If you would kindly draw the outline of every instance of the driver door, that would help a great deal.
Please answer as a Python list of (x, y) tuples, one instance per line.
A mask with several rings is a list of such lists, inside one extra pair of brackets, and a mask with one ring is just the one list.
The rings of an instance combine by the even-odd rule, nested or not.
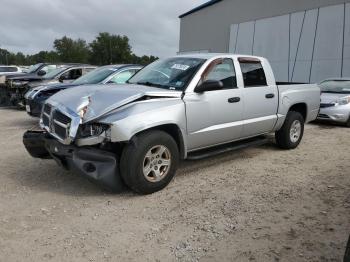
[(200, 82), (208, 80), (218, 80), (223, 82), (224, 86), (221, 90), (209, 91), (202, 93), (186, 93), (184, 100), (186, 108), (187, 120), (188, 142), (188, 150), (191, 151), (236, 140), (241, 137), (243, 126), (243, 107), (241, 89), (237, 87), (236, 73), (233, 60), (230, 58), (225, 58), (221, 59), (217, 59), (210, 63), (202, 75)]

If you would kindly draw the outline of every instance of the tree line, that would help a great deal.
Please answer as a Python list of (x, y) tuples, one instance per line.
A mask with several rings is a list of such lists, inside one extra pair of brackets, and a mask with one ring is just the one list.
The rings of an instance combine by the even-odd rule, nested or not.
[(53, 44), (54, 50), (50, 51), (41, 51), (32, 55), (25, 55), (21, 52), (13, 53), (5, 49), (0, 49), (0, 64), (17, 65), (30, 65), (43, 62), (56, 63), (87, 63), (95, 65), (117, 64), (128, 63), (139, 64), (146, 65), (158, 59), (156, 56), (138, 56), (133, 53), (127, 36), (114, 35), (106, 32), (101, 32), (90, 44), (80, 38), (75, 40), (65, 36), (59, 39), (54, 40)]

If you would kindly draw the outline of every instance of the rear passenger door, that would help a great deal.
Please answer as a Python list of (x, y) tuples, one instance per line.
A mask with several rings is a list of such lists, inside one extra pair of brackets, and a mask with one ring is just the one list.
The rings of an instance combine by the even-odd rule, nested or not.
[(238, 59), (243, 77), (244, 86), (242, 93), (244, 103), (243, 116), (244, 121), (243, 130), (243, 137), (249, 137), (266, 133), (271, 132), (276, 122), (277, 118), (278, 96), (278, 90), (276, 85), (268, 85), (263, 65), (263, 62), (256, 58), (246, 58), (242, 57)]

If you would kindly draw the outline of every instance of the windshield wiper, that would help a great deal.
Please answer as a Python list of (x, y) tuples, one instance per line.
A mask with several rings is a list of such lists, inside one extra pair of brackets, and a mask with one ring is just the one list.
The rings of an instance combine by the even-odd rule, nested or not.
[(153, 87), (163, 88), (167, 88), (167, 86), (159, 84), (154, 83), (147, 81), (143, 81), (145, 82), (139, 81), (141, 82), (138, 82), (135, 84), (142, 85)]

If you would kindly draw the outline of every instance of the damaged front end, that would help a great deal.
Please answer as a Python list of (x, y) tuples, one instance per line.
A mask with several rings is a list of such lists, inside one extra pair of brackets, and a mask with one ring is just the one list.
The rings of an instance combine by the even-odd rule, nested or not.
[(74, 171), (80, 174), (110, 191), (117, 192), (121, 192), (126, 188), (119, 174), (118, 157), (116, 154), (94, 147), (78, 147), (74, 145), (65, 145), (59, 142), (46, 132), (44, 131), (27, 131), (23, 136), (23, 142), (26, 149), (31, 156), (35, 158), (48, 159), (54, 159), (59, 165), (68, 170)]
[(25, 105), (25, 97), (24, 97), (26, 93), (29, 89), (29, 82), (27, 81), (14, 81), (10, 79), (7, 79), (5, 83), (4, 89), (6, 90), (6, 100), (3, 102), (8, 106), (10, 105), (20, 107), (18, 108), (23, 108)]
[[(160, 91), (141, 86), (127, 87), (85, 86), (59, 92), (44, 102), (40, 120), (41, 131), (27, 131), (23, 137), (23, 142), (31, 157), (44, 159), (52, 158), (60, 165), (69, 170), (76, 171), (103, 187), (116, 192), (122, 191), (125, 187), (119, 172), (119, 156), (124, 144), (132, 136), (127, 136), (123, 133), (134, 131), (130, 127), (136, 128), (129, 123), (128, 128), (113, 121), (109, 121), (103, 118), (110, 115), (125, 117), (118, 111), (143, 101), (147, 102), (152, 98), (162, 99), (166, 97), (169, 101), (174, 98), (179, 99), (181, 95), (179, 92)], [(119, 132), (115, 132), (116, 126), (124, 128)], [(146, 127), (141, 121), (137, 121), (141, 126)]]

